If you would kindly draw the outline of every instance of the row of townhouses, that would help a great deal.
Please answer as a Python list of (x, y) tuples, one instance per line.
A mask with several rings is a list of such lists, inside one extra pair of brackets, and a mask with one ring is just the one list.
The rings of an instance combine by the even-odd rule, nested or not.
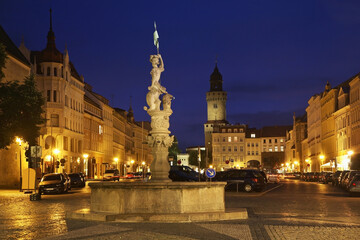
[[(62, 53), (56, 48), (55, 37), (50, 20), (50, 28), (48, 32), (46, 47), (40, 51), (32, 51), (26, 48), (23, 41), (18, 48), (0, 25), (0, 41), (6, 48), (7, 58), (3, 71), (5, 75), (4, 81), (23, 81), (25, 77), (34, 74), (38, 89), (42, 93), (46, 101), (44, 107), (46, 123), (42, 126), (38, 143), (42, 150), (38, 171), (45, 172), (83, 172), (88, 178), (101, 178), (105, 170), (111, 168), (118, 168), (122, 174), (131, 171), (138, 171), (149, 166), (152, 161), (151, 151), (145, 142), (150, 130), (150, 122), (135, 122), (132, 107), (127, 111), (109, 106), (109, 100), (95, 92), (90, 85), (85, 82), (83, 77), (79, 75), (70, 59), (67, 49)], [(0, 150), (0, 185), (15, 186), (19, 184), (20, 168), (24, 169), (27, 165), (25, 152), (28, 147), (24, 144), (19, 145), (15, 142), (5, 150)]]
[(301, 117), (294, 117), (293, 125), (293, 129), (287, 133), (286, 144), (286, 156), (285, 158), (288, 163), (299, 162), (301, 171), (305, 172), (316, 171), (330, 171), (356, 169), (360, 169), (360, 101), (359, 97), (360, 93), (360, 74), (356, 75), (338, 85), (332, 88), (328, 81), (323, 92), (313, 95), (309, 100), (305, 115)]

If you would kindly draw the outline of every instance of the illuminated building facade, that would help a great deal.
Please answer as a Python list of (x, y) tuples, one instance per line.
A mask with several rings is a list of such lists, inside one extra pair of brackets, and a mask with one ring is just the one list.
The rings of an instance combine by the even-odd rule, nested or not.
[[(85, 82), (83, 77), (79, 75), (70, 59), (67, 49), (62, 54), (55, 46), (55, 36), (50, 20), (50, 28), (48, 32), (46, 48), (40, 51), (29, 51), (23, 41), (18, 49), (0, 26), (0, 42), (6, 46), (8, 58), (4, 69), (5, 81), (12, 81), (17, 80), (22, 82), (25, 77), (33, 72), (39, 91), (43, 94), (45, 101), (44, 107), (46, 122), (41, 128), (38, 143), (42, 148), (42, 155), (41, 172), (84, 172), (88, 178), (101, 178), (104, 171), (109, 168), (118, 168), (123, 175), (130, 171), (142, 170), (144, 161), (146, 167), (150, 166), (152, 159), (151, 151), (145, 143), (146, 136), (150, 133), (150, 124), (146, 122), (135, 122), (132, 109), (128, 111), (111, 107), (108, 100), (99, 94), (95, 93), (90, 85)], [(14, 160), (19, 161), (20, 147), (16, 144), (12, 144), (8, 150), (0, 150), (0, 171), (7, 171), (0, 175), (0, 184), (9, 187), (13, 187), (19, 184), (19, 164), (13, 164)], [(22, 150), (22, 166), (27, 167), (24, 154), (24, 144)]]
[(217, 64), (216, 64), (213, 72), (210, 77), (210, 91), (206, 93), (207, 109), (207, 121), (204, 125), (206, 157), (206, 163), (213, 162), (214, 160), (212, 149), (213, 149), (212, 142), (213, 139), (212, 134), (215, 128), (218, 128), (227, 124), (226, 117), (226, 110), (227, 92), (223, 91), (222, 82), (223, 84), (222, 76), (218, 69)]

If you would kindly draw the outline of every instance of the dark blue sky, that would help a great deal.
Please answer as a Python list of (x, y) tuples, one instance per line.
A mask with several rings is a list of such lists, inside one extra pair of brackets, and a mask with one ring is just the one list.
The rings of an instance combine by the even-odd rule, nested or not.
[(203, 124), (207, 121), (206, 104), (206, 93), (209, 89), (209, 79), (214, 67), (216, 55), (218, 55), (218, 67), (223, 76), (223, 89), (228, 92), (227, 111), (227, 119), (232, 123), (244, 123), (254, 127), (273, 125), (292, 124), (292, 113), (303, 114), (310, 96), (322, 91), (328, 80), (334, 87), (360, 71), (360, 1), (307, 0), (291, 1), (287, 0), (271, 1), (266, 0), (232, 1), (207, 0), (185, 1), (35, 1), (0, 0), (0, 23), (15, 43), (19, 45), (23, 36), (25, 40), (25, 45), (32, 50), (43, 50), (46, 45), (46, 37), (49, 27), (49, 7), (53, 8), (53, 28), (55, 33), (57, 48), (63, 53), (66, 43), (72, 61), (79, 73), (84, 75), (85, 81), (92, 85), (97, 93), (103, 95), (111, 101), (111, 106), (128, 109), (131, 95), (136, 120), (151, 120), (142, 107), (146, 105), (145, 97), (151, 81), (149, 55), (157, 53), (153, 43), (153, 23), (156, 19), (160, 40), (160, 51), (165, 63), (165, 71), (161, 76), (162, 84), (175, 97), (172, 106), (174, 112), (170, 119), (170, 129), (178, 138), (180, 146), (203, 145)]

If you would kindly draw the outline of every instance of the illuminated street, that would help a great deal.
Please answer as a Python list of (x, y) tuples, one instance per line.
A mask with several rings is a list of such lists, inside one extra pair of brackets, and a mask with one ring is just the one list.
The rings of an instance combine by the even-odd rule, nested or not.
[(73, 189), (69, 194), (55, 195), (45, 195), (41, 201), (29, 201), (29, 196), (14, 190), (0, 190), (0, 239), (52, 239), (56, 236), (60, 239), (118, 239), (122, 237), (128, 239), (298, 239), (334, 239), (338, 237), (353, 239), (360, 234), (360, 218), (359, 197), (349, 197), (347, 193), (336, 187), (317, 183), (301, 182), (297, 180), (286, 180), (268, 192), (255, 192), (250, 194), (243, 192), (226, 192), (226, 204), (227, 208), (247, 207), (249, 220), (200, 223), (163, 224), (159, 223), (134, 223), (88, 222), (65, 219), (65, 212), (89, 207), (90, 201), (89, 187), (79, 190)]

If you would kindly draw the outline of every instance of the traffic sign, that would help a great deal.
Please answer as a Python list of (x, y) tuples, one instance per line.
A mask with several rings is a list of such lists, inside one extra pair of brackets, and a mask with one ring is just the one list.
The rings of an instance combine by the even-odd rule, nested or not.
[(206, 171), (206, 175), (208, 178), (212, 178), (215, 177), (216, 173), (215, 169), (211, 168), (208, 168)]
[(42, 153), (42, 149), (41, 146), (31, 146), (31, 157), (41, 157)]

